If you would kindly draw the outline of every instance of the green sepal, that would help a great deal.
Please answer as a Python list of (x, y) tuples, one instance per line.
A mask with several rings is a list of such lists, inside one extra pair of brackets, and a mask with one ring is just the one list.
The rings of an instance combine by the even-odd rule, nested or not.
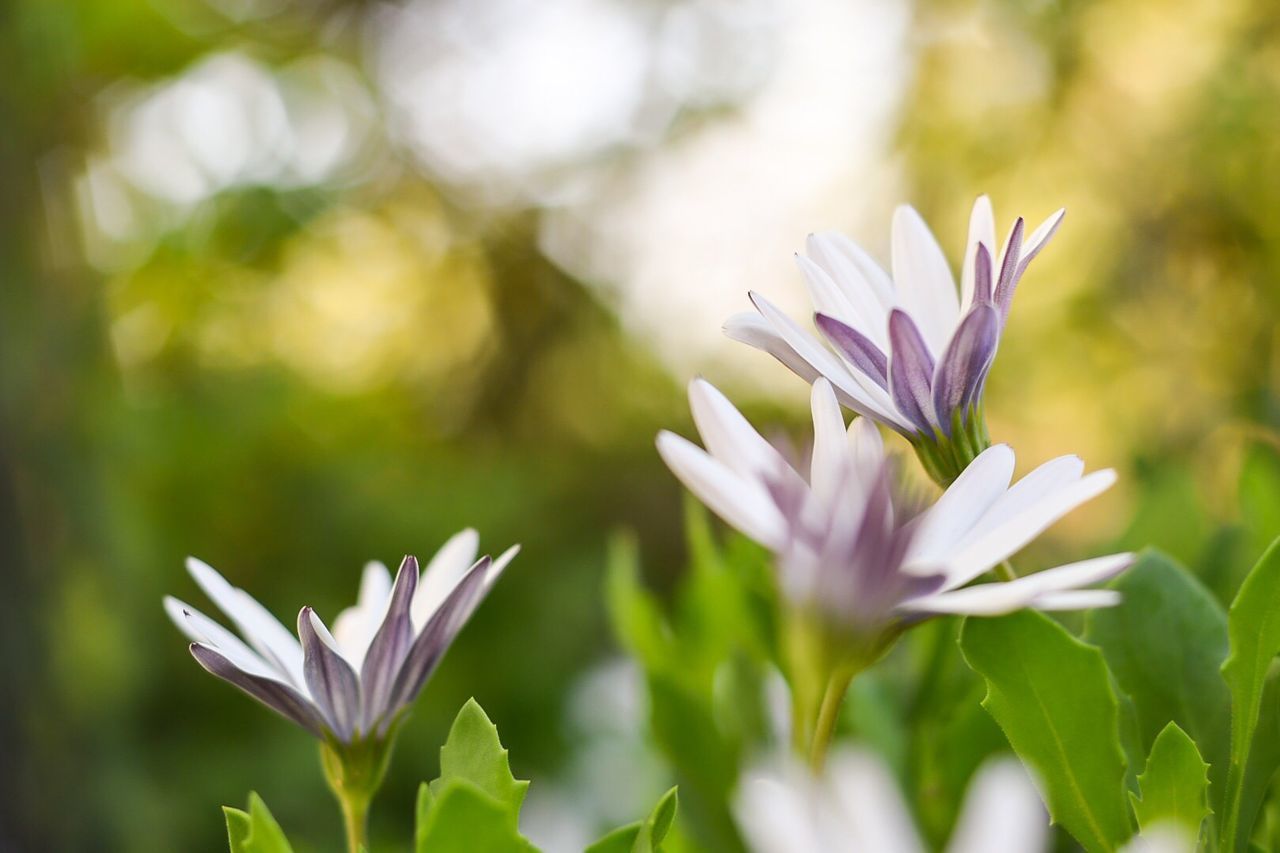
[(227, 826), (230, 853), (292, 853), (292, 849), (285, 835), (263, 801), (256, 792), (250, 792), (248, 800), (248, 812), (228, 806), (223, 808)]
[(950, 436), (936, 429), (930, 434), (918, 433), (908, 438), (926, 472), (933, 481), (944, 488), (956, 479), (978, 455), (991, 445), (982, 405), (978, 403), (964, 410), (957, 410), (951, 415)]

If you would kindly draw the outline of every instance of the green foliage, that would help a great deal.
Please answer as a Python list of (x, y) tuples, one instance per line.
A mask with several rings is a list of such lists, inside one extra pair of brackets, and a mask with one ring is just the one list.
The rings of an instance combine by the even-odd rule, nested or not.
[(1280, 651), (1280, 566), (1280, 539), (1273, 543), (1245, 579), (1228, 613), (1228, 627), (1230, 654), (1222, 668), (1232, 699), (1230, 761), (1224, 807), (1225, 813), (1220, 840), (1224, 850), (1240, 849), (1247, 841), (1250, 827), (1242, 821), (1242, 801), (1254, 738), (1262, 711), (1267, 675), (1274, 658)]
[(1086, 639), (1100, 648), (1119, 687), (1132, 703), (1138, 731), (1140, 754), (1144, 756), (1172, 720), (1196, 742), (1213, 768), (1212, 775), (1219, 796), (1225, 780), (1229, 694), (1219, 671), (1227, 652), (1226, 614), (1210, 593), (1184, 568), (1160, 552), (1149, 551), (1112, 585), (1124, 596), (1119, 606), (1092, 611), (1087, 618)]
[(1052, 815), (1090, 851), (1116, 850), (1132, 833), (1123, 788), (1125, 761), (1119, 745), (1117, 702), (1102, 653), (1071, 636), (1065, 629), (1039, 613), (1026, 611), (995, 619), (966, 619), (961, 634), (961, 649), (968, 664), (986, 680), (988, 693), (982, 703), (1001, 726), (1014, 750), (1038, 774)]
[(250, 792), (247, 812), (230, 807), (223, 807), (229, 838), (230, 853), (292, 853), (292, 849), (283, 832), (263, 801), (256, 792)]
[(671, 788), (659, 801), (656, 807), (646, 819), (619, 828), (609, 833), (588, 847), (584, 853), (662, 853), (662, 845), (674, 821), (678, 807), (677, 788)]
[(501, 744), (496, 727), (489, 719), (473, 697), (467, 701), (456, 717), (446, 742), (440, 751), (441, 777), (431, 783), (432, 793), (438, 796), (445, 785), (454, 780), (466, 780), (502, 805), (514, 825), (530, 782), (515, 779), (510, 770), (508, 752)]
[(1175, 823), (1186, 829), (1195, 838), (1199, 837), (1203, 821), (1210, 813), (1207, 796), (1208, 788), (1208, 766), (1203, 760), (1194, 742), (1176, 723), (1170, 722), (1155, 739), (1143, 774), (1138, 778), (1142, 796), (1129, 794), (1140, 829), (1144, 831), (1161, 822)]

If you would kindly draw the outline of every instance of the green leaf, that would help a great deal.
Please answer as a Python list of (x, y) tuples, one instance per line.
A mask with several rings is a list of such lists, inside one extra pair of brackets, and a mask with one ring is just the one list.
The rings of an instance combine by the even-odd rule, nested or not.
[[(432, 801), (415, 835), (416, 853), (530, 853), (537, 850), (520, 835), (509, 819), (510, 813), (509, 804), (501, 802), (467, 779), (452, 778), (431, 792)], [(419, 806), (423, 802), (420, 793)]]
[(419, 787), (415, 805), (415, 851), (425, 850), (427, 842), (426, 835), (429, 815), (435, 800), (430, 787), (427, 783), (423, 782)]
[(229, 807), (223, 809), (227, 825), (230, 853), (292, 853), (292, 849), (283, 832), (260, 797), (255, 792), (251, 792), (248, 799), (249, 812)]
[(659, 668), (669, 660), (671, 642), (661, 609), (656, 600), (644, 587), (641, 581), (637, 550), (633, 537), (617, 535), (609, 542), (605, 586), (605, 598), (611, 621), (620, 644), (647, 669)]
[(1025, 611), (994, 619), (966, 619), (961, 632), (960, 646), (967, 663), (986, 680), (987, 694), (982, 703), (1001, 727), (1013, 748), (1040, 777), (1053, 820), (1062, 824), (1089, 851), (1113, 851), (1132, 834), (1124, 792), (1125, 763), (1118, 740), (1117, 702), (1101, 651), (1077, 640), (1058, 624), (1038, 613)]
[(1150, 550), (1112, 586), (1124, 595), (1121, 605), (1092, 611), (1087, 619), (1086, 640), (1100, 647), (1121, 690), (1131, 699), (1136, 715), (1142, 756), (1148, 753), (1159, 735), (1172, 720), (1198, 744), (1211, 765), (1216, 798), (1222, 791), (1227, 763), (1229, 695), (1219, 670), (1227, 652), (1226, 614), (1208, 590), (1184, 568), (1165, 555)]
[(1194, 742), (1176, 723), (1170, 722), (1156, 738), (1147, 761), (1145, 772), (1138, 778), (1142, 796), (1130, 795), (1140, 829), (1146, 831), (1159, 822), (1177, 823), (1187, 830), (1194, 839), (1199, 837), (1201, 825), (1210, 812), (1207, 799), (1208, 785), (1207, 765), (1203, 760)]
[[(495, 800), (504, 808), (506, 823), (513, 828), (517, 825), (519, 811), (529, 783), (515, 779), (510, 770), (507, 750), (502, 747), (496, 727), (473, 698), (462, 707), (456, 718), (440, 754), (441, 776), (431, 783), (431, 792), (437, 801), (441, 798), (441, 791), (448, 783), (458, 780), (467, 781)], [(439, 807), (438, 802), (429, 808), (432, 813)]]
[(662, 853), (662, 844), (673, 823), (678, 807), (677, 788), (672, 788), (666, 792), (648, 817), (644, 821), (640, 821), (615, 829), (588, 847), (583, 853)]
[(1248, 840), (1250, 827), (1240, 825), (1241, 799), (1254, 733), (1258, 723), (1266, 675), (1273, 659), (1280, 650), (1280, 548), (1278, 539), (1270, 547), (1245, 579), (1228, 613), (1228, 627), (1230, 654), (1222, 668), (1232, 698), (1230, 762), (1227, 779), (1224, 819), (1220, 839), (1223, 850), (1240, 850)]

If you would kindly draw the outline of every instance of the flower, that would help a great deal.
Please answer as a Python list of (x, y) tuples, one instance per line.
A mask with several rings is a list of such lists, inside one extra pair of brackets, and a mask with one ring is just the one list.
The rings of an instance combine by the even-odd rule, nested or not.
[(475, 560), (479, 536), (468, 528), (445, 542), (420, 577), (417, 559), (406, 555), (393, 582), (386, 566), (373, 561), (364, 568), (357, 604), (338, 614), (332, 634), (310, 606), (299, 612), (297, 640), (268, 610), (205, 563), (190, 557), (186, 566), (197, 583), (237, 628), (240, 637), (184, 602), (167, 596), (163, 604), (173, 622), (192, 640), (190, 651), (201, 666), (322, 739), (348, 745), (365, 739), (384, 740), (393, 724), (414, 700), (460, 630), (518, 549), (515, 545), (493, 561), (487, 556)]
[[(925, 849), (892, 775), (878, 758), (862, 749), (846, 748), (834, 752), (823, 776), (815, 777), (805, 769), (787, 761), (778, 768), (761, 768), (746, 774), (735, 799), (735, 811), (751, 853), (828, 853), (832, 851), (875, 851), (879, 853), (919, 853)], [(1050, 820), (1031, 781), (1019, 763), (1007, 758), (990, 760), (978, 770), (970, 785), (957, 825), (946, 848), (949, 853), (1037, 853), (1047, 848)]]
[(830, 349), (759, 293), (749, 293), (757, 312), (734, 315), (725, 324), (726, 335), (769, 353), (809, 383), (822, 376), (831, 382), (844, 405), (901, 433), (911, 441), (931, 477), (945, 486), (989, 443), (982, 414), (982, 392), (1016, 288), (1031, 261), (1054, 235), (1066, 211), (1058, 210), (1024, 239), (1024, 219), (1016, 219), (999, 258), (995, 256), (995, 225), (990, 199), (981, 195), (973, 206), (959, 292), (941, 249), (920, 215), (908, 205), (897, 208), (892, 225), (892, 278), (849, 238), (834, 232), (809, 235), (805, 255), (796, 255), (815, 308), (814, 322)]
[(997, 615), (1025, 607), (1052, 610), (1082, 609), (1118, 603), (1115, 591), (1080, 589), (1119, 574), (1133, 561), (1133, 554), (1116, 554), (1054, 568), (1006, 582), (966, 585), (1013, 555), (1063, 515), (1108, 488), (1116, 478), (1110, 469), (1083, 475), (1083, 462), (1073, 455), (1050, 460), (1010, 487), (1016, 457), (1007, 445), (994, 445), (981, 453), (932, 505), (918, 514), (897, 488), (879, 433), (867, 418), (855, 418), (847, 433), (833, 387), (824, 379), (816, 380), (811, 394), (815, 438), (807, 478), (759, 434), (720, 392), (704, 380), (693, 380), (689, 393), (694, 420), (707, 450), (665, 430), (657, 437), (658, 450), (675, 475), (717, 515), (777, 555), (780, 587), (788, 599), (804, 610), (817, 612), (844, 634), (862, 640), (895, 635), (895, 630), (935, 614)]

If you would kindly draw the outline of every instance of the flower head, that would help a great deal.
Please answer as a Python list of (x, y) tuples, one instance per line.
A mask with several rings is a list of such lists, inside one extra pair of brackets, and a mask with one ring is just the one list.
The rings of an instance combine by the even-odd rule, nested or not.
[(1118, 574), (1132, 562), (1132, 554), (1118, 554), (1055, 568), (1007, 582), (967, 585), (1024, 547), (1050, 525), (1115, 482), (1114, 471), (1104, 470), (1085, 475), (1079, 458), (1067, 455), (1045, 463), (1011, 486), (1015, 454), (1004, 444), (984, 450), (932, 505), (921, 511), (897, 489), (879, 433), (867, 419), (858, 417), (846, 431), (835, 393), (825, 378), (816, 380), (812, 392), (814, 440), (807, 477), (758, 434), (723, 395), (703, 379), (690, 384), (691, 409), (706, 450), (668, 431), (658, 435), (658, 448), (667, 464), (688, 488), (723, 519), (776, 554), (781, 591), (799, 608), (817, 613), (844, 633), (865, 640), (936, 613), (996, 615), (1029, 606), (1050, 611), (1112, 605), (1119, 600), (1115, 591), (1080, 589)]
[(332, 634), (310, 606), (300, 609), (297, 639), (275, 617), (245, 591), (234, 587), (208, 565), (191, 557), (186, 565), (193, 578), (238, 630), (240, 637), (176, 597), (165, 597), (164, 606), (172, 620), (192, 640), (190, 652), (203, 667), (319, 737), (346, 744), (370, 738), (383, 739), (402, 711), (412, 703), (460, 630), (518, 549), (515, 545), (495, 560), (477, 556), (477, 532), (467, 529), (448, 540), (420, 575), (417, 559), (406, 555), (393, 581), (385, 565), (373, 561), (364, 568), (357, 604), (338, 614)]
[[(748, 774), (739, 789), (734, 807), (752, 853), (820, 853), (843, 850), (883, 853), (919, 853), (925, 849), (892, 775), (880, 760), (864, 750), (847, 748), (834, 753), (823, 777), (814, 777), (804, 768), (786, 762), (780, 769), (764, 768)], [(993, 759), (979, 769), (971, 783), (957, 825), (946, 848), (949, 853), (991, 853), (996, 850), (1029, 853), (1045, 850), (1049, 839), (1049, 816), (1025, 770), (1013, 759)]]
[(892, 227), (892, 278), (850, 239), (837, 233), (810, 234), (804, 255), (796, 256), (815, 307), (814, 324), (829, 347), (764, 297), (754, 292), (749, 295), (758, 312), (735, 315), (724, 326), (729, 336), (770, 353), (805, 380), (829, 379), (844, 405), (905, 435), (913, 444), (932, 477), (943, 484), (951, 481), (989, 443), (982, 415), (982, 393), (1015, 290), (1028, 265), (1054, 235), (1066, 211), (1060, 209), (1024, 238), (1024, 220), (1018, 218), (997, 258), (994, 219), (990, 200), (984, 195), (974, 203), (959, 291), (940, 247), (919, 214), (909, 205), (897, 208)]

